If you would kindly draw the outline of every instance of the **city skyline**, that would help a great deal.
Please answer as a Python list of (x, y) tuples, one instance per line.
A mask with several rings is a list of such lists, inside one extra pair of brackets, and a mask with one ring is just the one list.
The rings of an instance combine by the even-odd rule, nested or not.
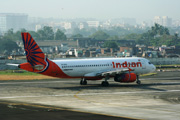
[(75, 0), (77, 1), (69, 0), (65, 0), (57, 1), (59, 0), (44, 1), (40, 0), (36, 1), (34, 0), (28, 1), (18, 0), (8, 0), (4, 1), (1, 1), (1, 5), (0, 9), (1, 13), (25, 13), (29, 15), (29, 17), (35, 17), (52, 18), (50, 17), (57, 18), (69, 19), (80, 18), (92, 18), (103, 19), (124, 18), (136, 18), (137, 22), (143, 22), (141, 21), (151, 20), (156, 16), (167, 16), (174, 19), (180, 19), (180, 15), (178, 14), (180, 1), (176, 0), (171, 1), (167, 0), (153, 0), (149, 1), (143, 0), (100, 0), (97, 1), (93, 0)]

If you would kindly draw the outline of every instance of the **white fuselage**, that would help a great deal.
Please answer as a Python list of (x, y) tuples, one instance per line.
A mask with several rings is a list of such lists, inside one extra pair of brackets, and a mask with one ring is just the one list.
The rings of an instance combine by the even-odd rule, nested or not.
[(105, 72), (111, 70), (127, 69), (128, 68), (132, 69), (131, 73), (132, 72), (138, 75), (140, 74), (144, 74), (152, 72), (156, 69), (154, 65), (149, 62), (150, 61), (144, 58), (95, 58), (93, 59), (75, 59), (57, 60), (53, 60), (53, 62), (55, 62), (66, 75), (73, 77), (90, 76), (88, 77), (94, 76), (98, 73), (101, 72)]

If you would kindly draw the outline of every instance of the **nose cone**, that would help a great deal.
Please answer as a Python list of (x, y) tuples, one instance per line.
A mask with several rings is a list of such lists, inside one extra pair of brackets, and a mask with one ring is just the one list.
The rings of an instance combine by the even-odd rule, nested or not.
[(156, 68), (153, 64), (152, 66), (152, 71), (153, 73), (156, 69)]

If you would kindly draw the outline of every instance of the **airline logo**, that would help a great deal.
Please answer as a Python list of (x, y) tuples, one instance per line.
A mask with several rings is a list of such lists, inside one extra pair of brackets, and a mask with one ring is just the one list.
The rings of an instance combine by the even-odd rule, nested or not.
[[(29, 64), (30, 63), (32, 67), (33, 65), (33, 68), (39, 68), (33, 71), (35, 72), (42, 72), (46, 70), (48, 66), (48, 61), (45, 56), (44, 54), (37, 44), (29, 33), (22, 33), (22, 38), (24, 43), (24, 47), (26, 54), (26, 58)], [(41, 66), (42, 69), (41, 70), (39, 66)]]
[(142, 67), (142, 63), (140, 62), (128, 62), (126, 61), (122, 63), (118, 63), (112, 62), (113, 66), (113, 68), (121, 68), (134, 67)]

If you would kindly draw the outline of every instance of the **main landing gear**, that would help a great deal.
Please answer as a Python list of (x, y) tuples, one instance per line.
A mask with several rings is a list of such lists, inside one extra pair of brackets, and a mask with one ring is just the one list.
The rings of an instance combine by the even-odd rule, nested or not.
[(80, 82), (81, 85), (87, 85), (87, 80), (84, 78), (82, 78)]
[(109, 86), (109, 82), (107, 80), (109, 79), (109, 75), (106, 75), (105, 77), (105, 81), (102, 81), (101, 85), (105, 87)]
[(139, 75), (137, 75), (137, 81), (136, 82), (139, 86), (141, 83), (141, 81), (139, 79)]
[[(102, 81), (101, 85), (105, 87), (109, 86), (109, 82), (107, 81), (109, 78), (109, 76), (106, 76), (105, 79), (105, 81)], [(83, 77), (80, 81), (80, 85), (87, 85), (87, 80), (84, 78)]]

